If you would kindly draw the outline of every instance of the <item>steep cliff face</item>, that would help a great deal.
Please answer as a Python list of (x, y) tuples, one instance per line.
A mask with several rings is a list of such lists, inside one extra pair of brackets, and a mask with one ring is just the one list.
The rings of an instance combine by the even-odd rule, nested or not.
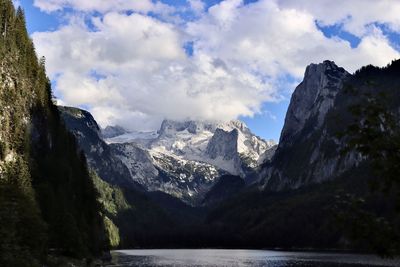
[(112, 153), (111, 148), (103, 141), (100, 128), (97, 123), (89, 112), (80, 109), (69, 107), (58, 107), (61, 113), (63, 119), (67, 127), (76, 138), (79, 146), (85, 153), (89, 166), (104, 180), (112, 184), (121, 185), (133, 185), (133, 182), (130, 178), (130, 173), (126, 165)]
[(261, 185), (270, 190), (279, 190), (299, 187), (332, 179), (351, 166), (356, 163), (356, 154), (349, 153), (345, 158), (340, 156), (340, 151), (343, 145), (336, 135), (342, 130), (340, 125), (335, 127), (333, 110), (337, 103), (338, 96), (343, 92), (344, 84), (353, 77), (347, 72), (330, 61), (325, 61), (320, 64), (312, 64), (307, 67), (304, 79), (294, 91), (287, 113), (279, 144), (271, 161), (265, 164), (261, 173)]
[(232, 131), (227, 131), (217, 128), (214, 134), (208, 143), (206, 150), (206, 154), (210, 156), (210, 158), (215, 159), (220, 157), (224, 160), (230, 160), (234, 159), (237, 155), (238, 147), (237, 141), (239, 133), (237, 129), (233, 129)]
[(213, 161), (217, 162), (217, 164), (221, 166), (226, 170), (235, 175), (239, 175), (241, 171), (241, 166), (240, 157), (238, 151), (238, 141), (239, 133), (237, 129), (234, 129), (230, 131), (226, 131), (222, 129), (218, 128), (214, 133), (212, 137), (208, 142), (205, 154)]
[(324, 122), (325, 117), (327, 113), (333, 106), (336, 94), (343, 88), (343, 83), (350, 75), (348, 72), (331, 61), (325, 61), (320, 64), (311, 64), (306, 69), (303, 81), (297, 86), (292, 96), (285, 119), (285, 123), (281, 134), (280, 143), (284, 146), (290, 145), (293, 141), (295, 136), (304, 134), (307, 126), (312, 127), (315, 129), (320, 128)]

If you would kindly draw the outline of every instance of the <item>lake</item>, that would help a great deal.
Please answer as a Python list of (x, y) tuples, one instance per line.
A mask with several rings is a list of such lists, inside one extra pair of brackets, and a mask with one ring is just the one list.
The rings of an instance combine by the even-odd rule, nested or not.
[(335, 253), (299, 252), (290, 252), (263, 250), (237, 250), (215, 249), (165, 249), (143, 250), (121, 250), (112, 252), (113, 260), (108, 266), (119, 266), (121, 267), (130, 266), (151, 267), (149, 266), (182, 267), (232, 267), (236, 266), (275, 267), (315, 267), (319, 266), (330, 267), (350, 267), (373, 266), (400, 266), (400, 260), (383, 260), (378, 257), (371, 255), (366, 255)]

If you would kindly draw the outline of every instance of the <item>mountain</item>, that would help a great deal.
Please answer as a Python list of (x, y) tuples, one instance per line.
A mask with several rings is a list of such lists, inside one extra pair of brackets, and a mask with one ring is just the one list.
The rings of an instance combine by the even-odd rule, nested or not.
[[(384, 106), (397, 112), (400, 97), (394, 87), (400, 87), (399, 65), (395, 62), (386, 68), (366, 67), (352, 75), (331, 61), (307, 66), (303, 81), (296, 89), (292, 97), (278, 145), (255, 136), (241, 121), (233, 121), (222, 123), (198, 121), (163, 121), (158, 132), (134, 132), (119, 128), (106, 139), (91, 115), (87, 112), (73, 108), (59, 107), (66, 124), (87, 156), (89, 165), (100, 173), (109, 174), (111, 186), (102, 184), (100, 179), (102, 198), (108, 208), (107, 215), (118, 228), (122, 247), (211, 247), (254, 248), (277, 247), (292, 248), (307, 247), (333, 249), (368, 249), (367, 242), (351, 243), (345, 226), (337, 220), (348, 208), (352, 196), (363, 199), (363, 214), (376, 213), (386, 218), (393, 215), (393, 206), (380, 195), (369, 195), (368, 181), (372, 174), (369, 163), (353, 150), (345, 150), (349, 142), (348, 128), (356, 117), (349, 109), (354, 105), (362, 105), (362, 95), (376, 96), (383, 92), (390, 96)], [(373, 232), (379, 237), (384, 228), (379, 224)], [(351, 205), (351, 216), (357, 215)], [(109, 165), (120, 166), (113, 170)]]
[(267, 151), (275, 145), (273, 141), (266, 141), (256, 136), (240, 121), (232, 121), (225, 123), (221, 123), (198, 121), (187, 121), (181, 122), (169, 120), (163, 120), (160, 129), (157, 133), (153, 132), (143, 133), (131, 132), (105, 139), (116, 155), (130, 170), (131, 178), (149, 191), (162, 191), (195, 205), (199, 204), (205, 196), (221, 175), (226, 174), (240, 175), (243, 179), (259, 166), (259, 161), (269, 159)]
[[(271, 161), (265, 164), (260, 175), (262, 186), (270, 190), (294, 189), (314, 183), (319, 183), (333, 179), (357, 163), (357, 155), (353, 153), (348, 154), (346, 158), (338, 157), (344, 144), (337, 136), (339, 132), (345, 130), (345, 125), (334, 125), (337, 121), (332, 112), (337, 106), (337, 100), (344, 91), (344, 84), (351, 80), (352, 76), (348, 72), (331, 61), (325, 61), (321, 64), (310, 64), (306, 69), (303, 81), (297, 86), (292, 96), (285, 120), (278, 147)], [(344, 116), (349, 112), (345, 110), (336, 116)]]
[[(399, 251), (400, 222), (398, 208), (399, 177), (400, 59), (383, 68), (367, 66), (351, 74), (331, 61), (308, 65), (303, 81), (296, 89), (292, 97), (278, 145), (257, 137), (241, 121), (217, 122), (164, 120), (157, 132), (133, 132), (118, 126), (109, 126), (102, 131), (90, 113), (76, 108), (55, 106), (50, 83), (46, 75), (44, 58), (38, 59), (26, 29), (24, 11), (15, 10), (11, 0), (0, 0), (0, 241), (0, 266), (70, 266), (88, 263), (114, 247), (127, 248), (140, 247), (161, 248), (172, 247), (282, 248), (355, 249), (382, 253)], [(361, 130), (364, 140), (354, 140), (351, 135)], [(381, 160), (377, 163), (364, 155), (372, 153)], [(375, 146), (362, 146), (367, 142)]]
[(102, 134), (103, 138), (110, 138), (128, 133), (129, 132), (122, 127), (120, 126), (107, 126), (106, 128), (102, 130)]
[[(99, 126), (90, 113), (77, 108), (58, 106), (61, 116), (70, 132), (76, 137), (80, 149), (85, 153), (88, 165), (93, 173), (94, 181), (99, 194), (99, 200), (102, 205), (108, 232), (112, 247), (160, 246), (169, 240), (167, 236), (173, 233), (178, 234), (176, 229), (182, 228), (182, 221), (177, 218), (185, 218), (185, 223), (191, 222), (199, 216), (191, 215), (196, 212), (184, 203), (166, 194), (161, 196), (161, 192), (149, 192), (152, 188), (146, 188), (132, 179), (132, 175), (146, 179), (150, 177), (156, 180), (151, 183), (158, 183), (158, 173), (147, 151), (136, 147), (135, 143), (110, 144), (105, 143)], [(128, 133), (125, 129), (119, 132), (123, 135)], [(129, 132), (129, 137), (137, 135)], [(125, 156), (129, 158), (129, 162), (125, 160)], [(157, 175), (153, 176), (154, 171)]]
[(85, 153), (89, 166), (105, 181), (111, 184), (120, 185), (134, 185), (134, 181), (130, 178), (130, 173), (125, 164), (114, 155), (110, 147), (103, 141), (101, 130), (97, 123), (89, 112), (77, 108), (58, 106), (61, 116), (70, 132), (76, 137), (79, 147)]
[(95, 170), (102, 179), (112, 184), (122, 186), (132, 184), (139, 188), (150, 192), (161, 191), (178, 198), (192, 205), (200, 205), (205, 195), (222, 175), (227, 174), (239, 175), (244, 179), (249, 174), (253, 174), (262, 161), (267, 160), (272, 156), (275, 145), (273, 141), (266, 141), (256, 136), (240, 121), (232, 121), (224, 123), (197, 121), (187, 121), (181, 122), (164, 119), (158, 132), (137, 132), (125, 130), (121, 127), (106, 127), (102, 132), (89, 112), (69, 107), (58, 107), (68, 128), (76, 137), (81, 148), (85, 153), (90, 167)]
[(163, 120), (159, 132), (132, 132), (104, 139), (109, 143), (134, 143), (139, 144), (155, 153), (158, 152), (177, 156), (189, 160), (196, 160), (209, 163), (225, 171), (236, 174), (245, 174), (244, 167), (255, 168), (259, 162), (260, 156), (275, 144), (273, 141), (266, 141), (256, 136), (240, 121), (232, 121), (225, 123), (219, 123), (196, 121), (189, 121), (181, 122), (169, 120)]
[(219, 202), (221, 202), (240, 193), (244, 189), (246, 185), (243, 179), (238, 176), (227, 175), (223, 175), (207, 194), (205, 196), (203, 201), (206, 205), (211, 206), (215, 206)]
[[(212, 236), (229, 244), (235, 244), (241, 247), (278, 247), (291, 248), (308, 247), (317, 248), (354, 249), (384, 253), (396, 248), (398, 241), (390, 237), (399, 235), (398, 212), (395, 207), (399, 200), (393, 196), (398, 192), (392, 180), (392, 190), (381, 193), (378, 188), (387, 182), (387, 177), (380, 175), (385, 165), (376, 165), (355, 151), (352, 145), (360, 145), (359, 141), (351, 138), (352, 131), (359, 135), (361, 130), (353, 125), (364, 125), (364, 142), (373, 144), (374, 148), (360, 147), (367, 153), (378, 153), (383, 145), (391, 153), (398, 153), (391, 147), (398, 139), (382, 141), (382, 135), (399, 136), (386, 128), (392, 123), (399, 129), (400, 81), (400, 59), (383, 68), (367, 66), (351, 74), (329, 61), (308, 66), (303, 80), (293, 94), (287, 113), (279, 144), (273, 158), (262, 165), (258, 177), (258, 187), (251, 187), (224, 200), (210, 209), (204, 223), (210, 226)], [(386, 121), (385, 113), (393, 115), (394, 121)], [(389, 163), (392, 168), (397, 165), (398, 161)], [(384, 153), (378, 156), (386, 159), (388, 154)], [(362, 117), (362, 109), (368, 116)]]

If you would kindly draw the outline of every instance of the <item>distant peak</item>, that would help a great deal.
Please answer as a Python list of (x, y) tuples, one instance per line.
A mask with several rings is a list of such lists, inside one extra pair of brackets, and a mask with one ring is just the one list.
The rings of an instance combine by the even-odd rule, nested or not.
[(334, 61), (326, 60), (321, 63), (317, 64), (313, 63), (307, 66), (304, 77), (306, 79), (311, 79), (309, 78), (324, 76), (339, 77), (343, 76), (345, 74), (349, 74), (345, 69), (336, 65)]
[(244, 131), (248, 131), (248, 129), (247, 125), (243, 122), (239, 120), (235, 119), (237, 120), (232, 120), (227, 122), (221, 123), (217, 126), (217, 127), (222, 129), (226, 131), (231, 131), (235, 129), (239, 130), (243, 132)]
[(328, 60), (324, 60), (322, 63), (322, 64), (327, 65), (332, 65), (337, 66), (334, 61)]
[(323, 62), (317, 63), (313, 63), (309, 64), (309, 66), (313, 66), (314, 65), (319, 66), (317, 65), (326, 66), (337, 68), (339, 68), (334, 61), (328, 60), (324, 60)]
[(194, 134), (205, 130), (210, 131), (214, 131), (216, 127), (216, 124), (212, 122), (207, 121), (195, 120), (177, 121), (168, 119), (165, 119), (162, 123), (159, 132), (161, 134), (165, 134), (169, 133), (185, 131), (186, 130), (191, 133)]
[(235, 119), (237, 120), (232, 120), (228, 123), (235, 126), (236, 127), (241, 129), (248, 128), (246, 124), (242, 121)]
[(109, 126), (105, 127), (102, 131), (102, 134), (104, 138), (113, 138), (113, 137), (121, 135), (129, 132), (124, 128), (118, 125), (114, 125), (116, 126)]
[(230, 132), (235, 129), (241, 132), (246, 133), (251, 132), (245, 123), (237, 119), (224, 122), (220, 122), (201, 120), (194, 120), (178, 121), (166, 119), (162, 123), (159, 132), (161, 134), (173, 134), (173, 132), (179, 132), (187, 130), (189, 133), (195, 134), (204, 131), (214, 132), (217, 129), (221, 129), (227, 132)]
[(321, 63), (312, 63), (307, 66), (306, 71), (306, 73), (308, 69), (309, 73), (311, 71), (323, 70), (330, 69), (339, 69), (339, 68), (335, 63), (334, 61), (326, 60)]

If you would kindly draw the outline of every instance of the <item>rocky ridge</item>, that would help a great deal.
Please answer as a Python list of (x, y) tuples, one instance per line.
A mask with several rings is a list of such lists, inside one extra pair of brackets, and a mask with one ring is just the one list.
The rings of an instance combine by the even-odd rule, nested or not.
[(334, 178), (357, 162), (357, 155), (350, 153), (344, 158), (338, 156), (344, 144), (338, 139), (337, 135), (340, 131), (340, 126), (334, 125), (335, 116), (330, 113), (335, 107), (338, 95), (342, 94), (344, 84), (353, 76), (330, 60), (322, 63), (309, 65), (306, 69), (303, 81), (297, 86), (292, 96), (285, 120), (279, 144), (275, 153), (270, 162), (264, 164), (260, 176), (260, 187), (270, 190), (294, 189), (314, 183), (320, 183)]

